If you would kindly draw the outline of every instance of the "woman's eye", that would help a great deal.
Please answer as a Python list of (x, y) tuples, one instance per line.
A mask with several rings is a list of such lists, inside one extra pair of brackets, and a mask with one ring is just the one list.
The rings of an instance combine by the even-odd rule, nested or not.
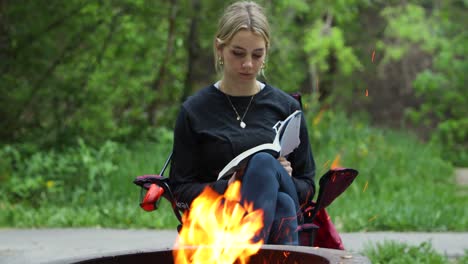
[(244, 52), (234, 51), (232, 52), (234, 56), (241, 57), (245, 56), (244, 55), (244, 53), (242, 53)]
[(264, 55), (255, 54), (254, 53), (253, 58), (258, 59), (262, 57)]

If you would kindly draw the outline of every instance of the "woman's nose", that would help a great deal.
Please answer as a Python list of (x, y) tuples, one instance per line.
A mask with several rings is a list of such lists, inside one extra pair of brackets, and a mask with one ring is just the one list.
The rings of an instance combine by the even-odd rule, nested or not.
[(243, 62), (242, 67), (245, 68), (251, 68), (252, 66), (252, 61), (251, 59), (247, 59), (247, 60)]

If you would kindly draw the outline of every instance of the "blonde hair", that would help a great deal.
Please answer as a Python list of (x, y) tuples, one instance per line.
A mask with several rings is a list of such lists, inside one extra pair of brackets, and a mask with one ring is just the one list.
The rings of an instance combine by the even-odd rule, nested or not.
[(214, 58), (215, 68), (218, 73), (221, 69), (221, 65), (219, 65), (219, 59), (217, 51), (217, 42), (222, 45), (225, 45), (231, 41), (234, 36), (239, 30), (246, 29), (254, 33), (261, 35), (265, 39), (266, 50), (268, 50), (270, 43), (270, 29), (269, 24), (262, 7), (256, 3), (251, 1), (240, 1), (232, 4), (225, 9), (224, 13), (220, 19), (218, 25), (218, 29), (215, 36), (214, 43)]

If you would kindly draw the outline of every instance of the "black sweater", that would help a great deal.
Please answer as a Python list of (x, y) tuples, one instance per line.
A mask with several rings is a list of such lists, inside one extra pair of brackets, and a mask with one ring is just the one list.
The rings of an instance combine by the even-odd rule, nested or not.
[[(174, 137), (173, 155), (170, 174), (170, 184), (178, 203), (178, 208), (187, 209), (191, 203), (204, 189), (208, 185), (219, 193), (224, 193), (227, 187), (228, 180), (216, 180), (218, 174), (227, 163), (243, 151), (263, 143), (272, 143), (275, 134), (272, 128), (279, 120), (283, 120), (296, 110), (300, 109), (299, 102), (284, 92), (267, 84), (260, 92), (255, 95), (244, 120), (247, 125), (245, 129), (240, 127), (236, 115), (225, 94), (212, 85), (201, 90), (186, 100), (182, 106), (175, 126)], [(310, 145), (304, 117), (302, 117), (300, 136), (301, 144), (288, 158), (293, 169), (292, 175), (301, 203), (308, 199), (312, 199), (315, 192), (314, 178), (315, 174), (315, 165)], [(252, 96), (230, 96), (231, 100), (238, 112), (242, 116)]]

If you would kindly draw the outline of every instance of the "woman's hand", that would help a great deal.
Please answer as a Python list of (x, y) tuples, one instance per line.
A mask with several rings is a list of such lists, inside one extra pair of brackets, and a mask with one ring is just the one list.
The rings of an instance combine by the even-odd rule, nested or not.
[(280, 157), (277, 159), (280, 163), (285, 169), (289, 175), (290, 176), (292, 176), (292, 170), (291, 163), (284, 157)]

